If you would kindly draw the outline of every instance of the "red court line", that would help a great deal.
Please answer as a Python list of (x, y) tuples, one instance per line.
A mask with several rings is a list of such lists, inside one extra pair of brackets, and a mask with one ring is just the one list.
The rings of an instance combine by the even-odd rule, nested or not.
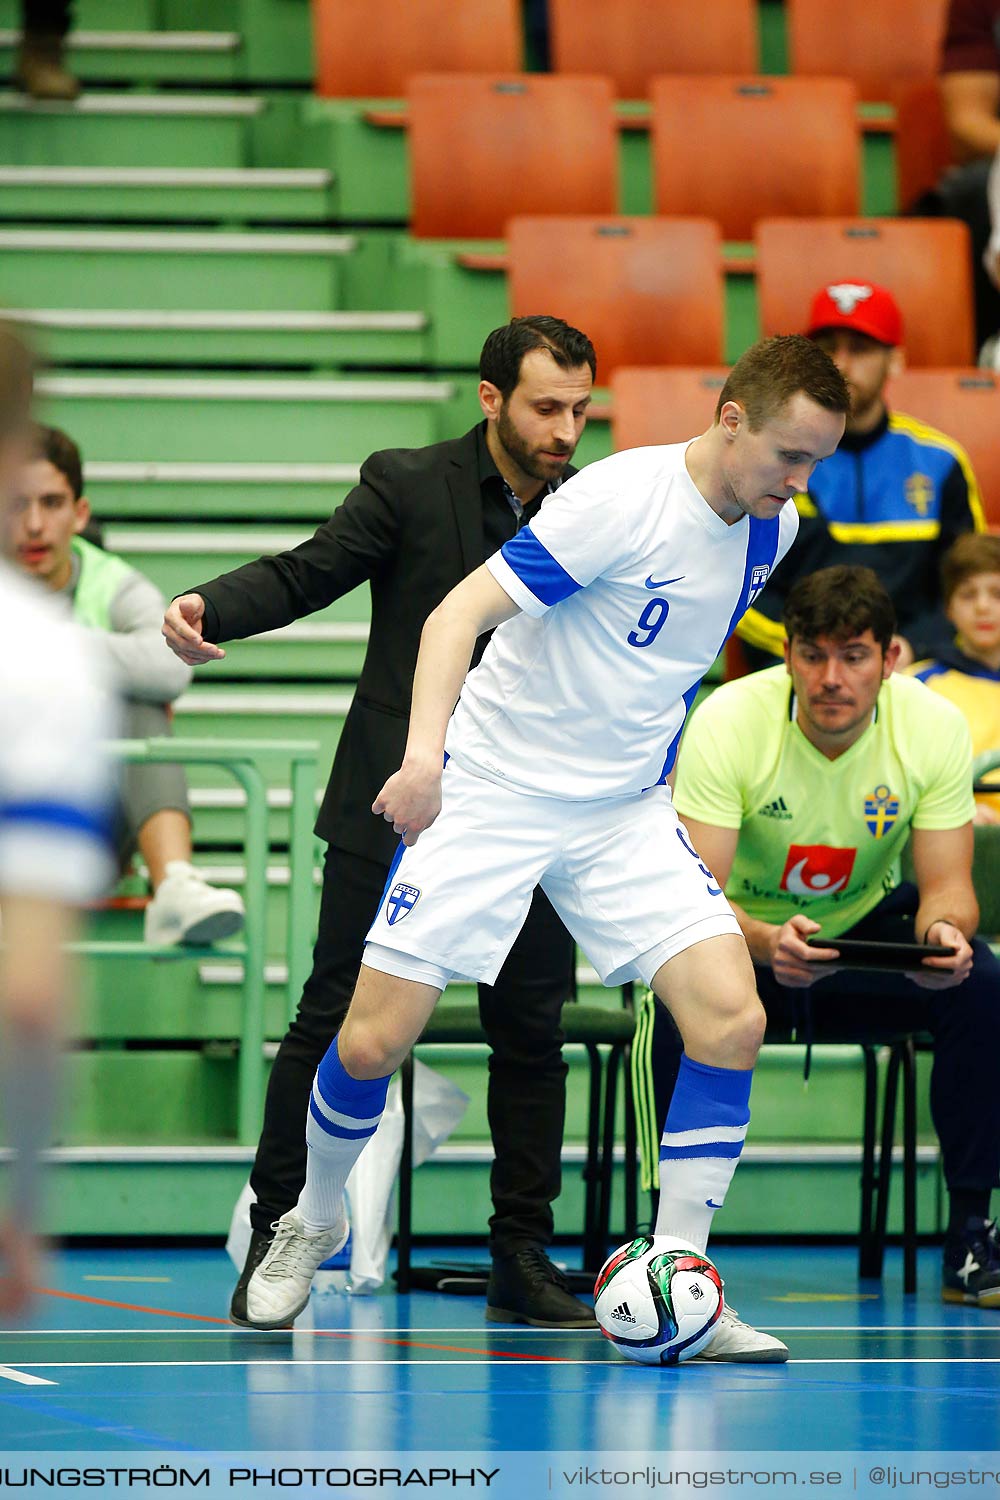
[[(515, 1353), (488, 1349), (480, 1351), (463, 1346), (452, 1346), (428, 1343), (407, 1339), (392, 1339), (362, 1330), (354, 1331), (322, 1330), (302, 1330), (318, 1337), (337, 1339), (371, 1338), (376, 1343), (390, 1346), (475, 1355), (481, 1353), (486, 1358), (521, 1360), (529, 1362), (546, 1362), (563, 1363), (568, 1362), (562, 1357)], [(227, 1318), (180, 1312), (47, 1288), (35, 1288), (35, 1293), (73, 1301), (183, 1320), (199, 1321), (233, 1328)], [(128, 1334), (128, 1329), (108, 1331)]]

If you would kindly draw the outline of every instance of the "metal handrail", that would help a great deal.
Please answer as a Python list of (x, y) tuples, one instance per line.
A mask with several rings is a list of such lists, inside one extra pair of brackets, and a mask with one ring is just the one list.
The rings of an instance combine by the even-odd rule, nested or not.
[[(288, 1016), (292, 1015), (309, 970), (311, 946), (310, 915), (312, 907), (313, 833), (319, 743), (313, 741), (157, 738), (117, 740), (109, 747), (121, 762), (214, 765), (230, 773), (246, 792), (245, 881), (244, 896), (246, 916), (244, 940), (224, 950), (243, 961), (244, 999), (237, 1082), (237, 1139), (240, 1144), (254, 1145), (259, 1135), (264, 1073), (266, 868), (267, 864), (267, 789), (261, 766), (277, 759), (289, 764), (291, 783), (288, 910), (286, 936), (288, 955)], [(191, 957), (191, 950), (158, 948), (132, 943), (106, 943), (98, 949), (103, 955)], [(73, 945), (83, 952), (95, 952), (95, 944)]]

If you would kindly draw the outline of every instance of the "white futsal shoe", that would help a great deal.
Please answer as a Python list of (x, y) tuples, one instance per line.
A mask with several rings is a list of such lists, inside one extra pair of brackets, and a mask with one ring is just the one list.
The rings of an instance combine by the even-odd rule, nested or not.
[(776, 1338), (753, 1328), (740, 1319), (734, 1308), (726, 1302), (715, 1333), (707, 1345), (694, 1359), (719, 1362), (758, 1363), (775, 1363), (786, 1362), (790, 1355), (786, 1345)]
[(296, 1209), (292, 1209), (277, 1221), (275, 1236), (269, 1249), (249, 1281), (246, 1296), (246, 1325), (263, 1330), (287, 1328), (308, 1303), (313, 1277), (320, 1264), (338, 1252), (345, 1244), (350, 1231), (347, 1222), (328, 1230), (311, 1234), (307, 1232)]

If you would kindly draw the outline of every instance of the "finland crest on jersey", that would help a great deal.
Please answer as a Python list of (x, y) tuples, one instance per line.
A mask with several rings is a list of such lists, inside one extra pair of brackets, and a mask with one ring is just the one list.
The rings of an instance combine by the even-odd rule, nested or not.
[(391, 926), (404, 919), (417, 903), (421, 893), (420, 889), (398, 881), (392, 888), (386, 901), (386, 915), (387, 923)]
[(708, 505), (686, 472), (684, 444), (624, 451), (583, 470), (547, 499), (535, 519), (486, 564), (523, 613), (496, 629), (481, 663), (468, 677), (449, 729), (446, 749), (471, 771), (536, 795), (591, 799), (635, 794), (663, 782), (672, 766), (683, 722), (705, 673), (795, 537), (798, 521), (794, 506), (788, 504), (774, 520), (743, 519), (730, 526)]
[(751, 573), (747, 601), (747, 608), (751, 606), (762, 591), (770, 575), (771, 567), (767, 564), (761, 564), (753, 567)]

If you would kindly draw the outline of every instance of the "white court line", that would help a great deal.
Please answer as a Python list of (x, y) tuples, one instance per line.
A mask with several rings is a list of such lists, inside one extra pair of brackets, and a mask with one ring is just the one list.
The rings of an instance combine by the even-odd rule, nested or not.
[[(598, 1331), (592, 1328), (564, 1329), (557, 1330), (513, 1325), (480, 1325), (470, 1327), (354, 1327), (341, 1329), (330, 1327), (299, 1327), (294, 1330), (296, 1336), (308, 1335), (353, 1337), (402, 1335), (414, 1338), (429, 1335), (450, 1335), (458, 1337), (484, 1335), (491, 1339), (527, 1338), (533, 1336), (592, 1336)], [(125, 1327), (17, 1329), (15, 1337), (29, 1336), (99, 1334), (125, 1337), (136, 1334), (186, 1337), (257, 1336), (268, 1334), (288, 1338), (289, 1329), (246, 1329), (229, 1324), (208, 1328), (190, 1329), (172, 1323), (161, 1326), (137, 1328)], [(843, 1332), (864, 1335), (875, 1333), (937, 1333), (992, 1336), (1000, 1336), (1000, 1323), (994, 1327), (955, 1325), (767, 1325), (764, 1331), (789, 1334)]]
[(24, 1385), (53, 1385), (57, 1382), (30, 1375), (7, 1366), (0, 1366), (0, 1378), (8, 1379)]
[[(149, 1368), (174, 1369), (227, 1368), (242, 1369), (274, 1367), (286, 1370), (302, 1367), (324, 1367), (334, 1369), (349, 1369), (357, 1367), (392, 1368), (405, 1365), (486, 1367), (492, 1363), (488, 1358), (466, 1359), (357, 1359), (352, 1357), (342, 1360), (301, 1359), (294, 1357), (283, 1360), (130, 1361), (25, 1362), (26, 1368), (89, 1369), (120, 1369)], [(902, 1357), (822, 1358), (790, 1359), (787, 1364), (845, 1365), (870, 1364), (901, 1365), (971, 1365), (1000, 1364), (1000, 1357)], [(543, 1358), (510, 1367), (521, 1368), (528, 1364), (564, 1367), (576, 1366), (616, 1368), (630, 1367), (631, 1361), (548, 1358)], [(14, 1371), (12, 1378), (25, 1378)]]

